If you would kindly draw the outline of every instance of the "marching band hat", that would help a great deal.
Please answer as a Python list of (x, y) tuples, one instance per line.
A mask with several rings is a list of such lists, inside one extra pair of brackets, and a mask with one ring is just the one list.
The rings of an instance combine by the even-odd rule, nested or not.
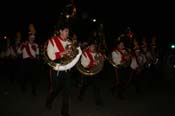
[(28, 33), (29, 35), (33, 34), (33, 36), (36, 32), (34, 25), (35, 24), (30, 23), (32, 24), (29, 24), (29, 28), (28, 26), (29, 32)]

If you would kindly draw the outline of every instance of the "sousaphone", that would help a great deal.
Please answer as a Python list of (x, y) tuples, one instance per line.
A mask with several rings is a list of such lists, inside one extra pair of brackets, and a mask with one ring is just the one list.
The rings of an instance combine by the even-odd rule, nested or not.
[(82, 74), (88, 76), (96, 75), (97, 74), (102, 71), (102, 70), (104, 66), (104, 60), (103, 56), (97, 54), (95, 58), (96, 59), (94, 60), (99, 62), (99, 64), (92, 67), (91, 68), (87, 68), (83, 67), (83, 65), (81, 63), (81, 57), (80, 59), (76, 65), (77, 70)]
[(43, 58), (44, 60), (53, 70), (58, 71), (65, 71), (70, 69), (76, 65), (79, 60), (82, 53), (81, 48), (79, 46), (75, 46), (78, 44), (73, 43), (66, 47), (68, 48), (65, 49), (71, 49), (72, 52), (68, 55), (67, 55), (62, 58), (61, 58), (59, 63), (56, 62), (51, 60), (51, 58), (50, 60), (47, 53), (47, 49), (48, 41), (44, 43), (43, 52)]

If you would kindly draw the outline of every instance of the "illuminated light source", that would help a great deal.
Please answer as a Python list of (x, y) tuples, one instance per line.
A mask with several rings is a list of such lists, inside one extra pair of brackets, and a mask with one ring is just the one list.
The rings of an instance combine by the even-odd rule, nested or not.
[(171, 47), (173, 49), (175, 49), (175, 44), (172, 44)]
[(4, 36), (4, 39), (7, 39), (7, 36)]
[(68, 13), (66, 16), (67, 19), (71, 17), (70, 16)]
[(94, 22), (96, 22), (96, 19), (91, 20)]

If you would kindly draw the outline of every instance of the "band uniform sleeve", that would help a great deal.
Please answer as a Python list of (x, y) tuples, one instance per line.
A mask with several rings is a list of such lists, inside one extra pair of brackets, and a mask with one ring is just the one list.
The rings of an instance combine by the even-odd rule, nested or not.
[(25, 46), (23, 42), (17, 50), (17, 53), (20, 54), (21, 54)]
[(136, 56), (132, 56), (131, 60), (131, 64), (130, 65), (131, 69), (135, 70), (139, 67), (138, 63), (136, 59)]
[(121, 59), (121, 58), (119, 54), (117, 54), (114, 50), (112, 53), (112, 58), (113, 62), (117, 65), (122, 64), (120, 63)]
[(81, 59), (81, 63), (83, 67), (88, 68), (88, 66), (90, 62), (90, 60), (87, 55), (85, 57), (85, 54), (86, 53), (82, 54)]
[(13, 57), (17, 56), (16, 55), (16, 54), (12, 46), (8, 49), (10, 49), (10, 55)]
[(55, 50), (54, 45), (51, 41), (51, 40), (48, 41), (47, 50), (47, 54), (49, 58), (49, 59), (54, 60), (56, 59)]

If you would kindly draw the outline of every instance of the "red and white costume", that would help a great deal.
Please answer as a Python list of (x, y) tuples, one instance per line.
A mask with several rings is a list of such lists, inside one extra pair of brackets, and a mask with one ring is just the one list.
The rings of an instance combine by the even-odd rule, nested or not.
[(131, 56), (131, 64), (130, 65), (131, 69), (136, 70), (139, 68), (138, 60), (136, 55), (135, 52), (137, 51), (133, 51), (132, 55)]
[(39, 54), (39, 48), (37, 43), (32, 43), (32, 44), (28, 42), (24, 43), (22, 43), (22, 44), (18, 50), (17, 52), (20, 54), (22, 53), (22, 58), (24, 59), (28, 58), (32, 58), (32, 59), (37, 57)]
[(95, 56), (98, 54), (94, 52), (93, 52), (89, 49), (88, 49), (84, 51), (81, 57), (81, 62), (82, 66), (86, 68), (90, 68), (94, 66), (95, 64), (95, 59), (96, 61)]
[(68, 40), (64, 40), (60, 37), (56, 36), (48, 40), (47, 53), (49, 58), (52, 60), (60, 59), (61, 57), (61, 52), (64, 52), (67, 45), (71, 44), (70, 43)]
[(128, 54), (126, 50), (124, 49), (116, 49), (114, 50), (113, 50), (112, 54), (112, 58), (113, 62), (117, 65), (121, 65), (125, 63), (127, 60), (125, 57), (125, 55), (127, 55)]

